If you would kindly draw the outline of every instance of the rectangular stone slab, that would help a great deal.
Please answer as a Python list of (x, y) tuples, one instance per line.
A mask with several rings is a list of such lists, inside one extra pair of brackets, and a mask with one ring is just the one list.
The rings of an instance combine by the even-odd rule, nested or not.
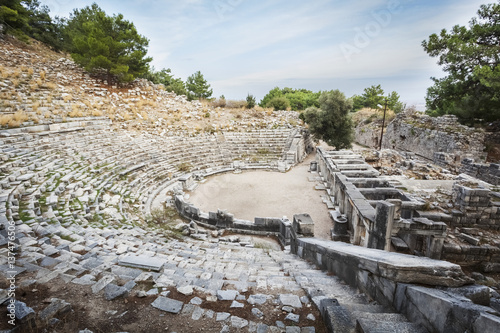
[(160, 270), (166, 262), (166, 260), (157, 257), (153, 257), (141, 255), (137, 256), (127, 256), (119, 260), (118, 264), (124, 266), (139, 268), (152, 270), (156, 271), (160, 271)]

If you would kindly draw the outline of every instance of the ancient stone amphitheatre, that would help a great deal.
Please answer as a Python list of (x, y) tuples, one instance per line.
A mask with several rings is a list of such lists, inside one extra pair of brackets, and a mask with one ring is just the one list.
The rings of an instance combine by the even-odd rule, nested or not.
[[(216, 108), (169, 93), (147, 81), (137, 80), (127, 87), (109, 87), (94, 80), (70, 60), (34, 42), (30, 47), (7, 38), (0, 40), (0, 115), (0, 198), (1, 332), (20, 332), (438, 332), (500, 332), (500, 234), (499, 164), (482, 164), (482, 149), (463, 139), (485, 134), (451, 130), (440, 125), (461, 127), (450, 117), (432, 120), (414, 114), (398, 117), (390, 124), (383, 151), (360, 147), (353, 151), (335, 151), (314, 142), (296, 112)], [(264, 176), (273, 194), (243, 191), (239, 207), (220, 206), (217, 194), (231, 187), (224, 183), (242, 179), (248, 188)], [(275, 206), (272, 215), (244, 210), (246, 202), (260, 201), (259, 193)], [(376, 140), (376, 129), (362, 123), (358, 129), (358, 142), (370, 147)]]

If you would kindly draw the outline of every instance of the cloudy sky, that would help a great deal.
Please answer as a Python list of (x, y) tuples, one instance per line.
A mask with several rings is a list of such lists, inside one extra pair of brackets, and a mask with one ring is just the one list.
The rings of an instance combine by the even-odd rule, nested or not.
[[(381, 84), (386, 93), (397, 91), (405, 102), (423, 108), (426, 89), (432, 84), (430, 76), (440, 77), (444, 74), (437, 65), (435, 58), (430, 58), (422, 49), (421, 42), (433, 33), (438, 33), (442, 28), (450, 29), (454, 24), (466, 25), (486, 0), (372, 0), (341, 1), (337, 0), (212, 0), (98, 0), (98, 5), (109, 15), (120, 13), (135, 24), (139, 32), (150, 40), (149, 51), (156, 69), (171, 68), (174, 75), (184, 80), (199, 69), (212, 87), (216, 98), (222, 95), (230, 99), (244, 99), (249, 92), (259, 100), (271, 89), (277, 86), (309, 89), (313, 91), (339, 89), (349, 96), (362, 93), (365, 87)], [(93, 1), (71, 0), (42, 0), (51, 10), (51, 16), (68, 17), (72, 10), (90, 5)]]

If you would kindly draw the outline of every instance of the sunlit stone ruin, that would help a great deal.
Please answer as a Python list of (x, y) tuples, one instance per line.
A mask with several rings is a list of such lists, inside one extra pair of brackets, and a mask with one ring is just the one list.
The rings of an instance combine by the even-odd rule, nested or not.
[[(500, 332), (500, 221), (499, 164), (486, 162), (474, 134), (424, 126), (427, 116), (401, 115), (389, 124), (382, 151), (369, 148), (378, 142), (377, 129), (357, 129), (359, 142), (366, 146), (339, 152), (315, 141), (294, 111), (240, 115), (241, 111), (204, 106), (163, 90), (145, 80), (136, 80), (129, 88), (114, 88), (98, 83), (68, 60), (25, 51), (2, 39), (0, 53), (5, 73), (27, 65), (35, 75), (53, 83), (30, 89), (7, 75), (0, 81), (1, 113), (14, 116), (19, 111), (27, 116), (17, 128), (0, 128), (0, 288), (1, 317), (17, 321), (15, 330), (7, 323), (0, 327), (1, 332), (367, 332)], [(231, 213), (231, 207), (200, 208), (189, 200), (211, 178), (258, 171), (286, 174), (306, 163), (305, 178), (325, 208), (327, 235), (317, 233), (317, 223), (306, 208), (291, 215), (259, 216), (247, 221)], [(454, 120), (446, 117), (440, 120), (454, 127)], [(298, 201), (304, 188), (297, 188)], [(26, 76), (22, 70), (16, 80)]]

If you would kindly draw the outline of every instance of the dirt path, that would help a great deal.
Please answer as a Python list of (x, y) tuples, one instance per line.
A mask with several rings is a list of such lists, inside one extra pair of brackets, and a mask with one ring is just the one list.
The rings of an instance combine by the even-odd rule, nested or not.
[(291, 221), (294, 214), (309, 213), (315, 223), (315, 236), (324, 239), (329, 239), (329, 234), (332, 223), (328, 214), (328, 210), (321, 197), (327, 192), (313, 189), (317, 183), (309, 181), (309, 177), (318, 175), (309, 173), (309, 163), (315, 158), (315, 154), (311, 154), (304, 162), (296, 166), (286, 173), (262, 171), (250, 171), (239, 174), (229, 173), (209, 178), (206, 183), (200, 185), (191, 195), (188, 201), (192, 203), (203, 211), (215, 211), (219, 209), (224, 209), (233, 214), (237, 218), (253, 221), (254, 217), (278, 217), (287, 216)]

